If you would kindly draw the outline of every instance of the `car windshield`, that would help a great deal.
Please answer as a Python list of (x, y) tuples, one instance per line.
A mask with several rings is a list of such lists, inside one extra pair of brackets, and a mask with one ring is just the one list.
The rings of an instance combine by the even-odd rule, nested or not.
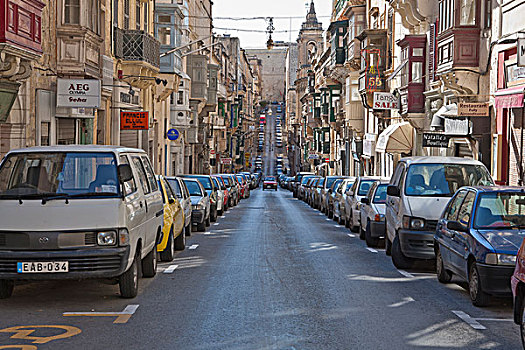
[(382, 184), (378, 185), (376, 190), (374, 194), (373, 203), (378, 204), (382, 204), (386, 203), (387, 191), (388, 184)]
[(325, 188), (331, 188), (332, 184), (337, 180), (339, 179), (337, 178), (328, 178), (327, 177), (326, 182)]
[(480, 229), (509, 228), (515, 227), (516, 228), (525, 227), (525, 193), (493, 192), (495, 193), (483, 193), (480, 195), (475, 215), (474, 228)]
[(223, 176), (222, 178), (225, 182), (226, 186), (231, 187), (231, 183), (229, 178), (227, 176)]
[(333, 184), (331, 187), (334, 192), (337, 190), (343, 181), (343, 179), (337, 179)]
[(265, 181), (275, 181), (275, 177), (269, 176), (265, 178)]
[(317, 187), (322, 187), (325, 181), (325, 178), (321, 178), (317, 184)]
[(309, 180), (313, 178), (313, 176), (303, 176), (301, 180), (300, 181), (302, 185), (305, 185), (308, 181)]
[(473, 186), (494, 185), (493, 181), (485, 167), (479, 165), (459, 164), (415, 164), (410, 166), (406, 176), (405, 193), (408, 196), (450, 197), (460, 188), (464, 186)]
[(116, 159), (113, 153), (54, 152), (56, 153), (17, 153), (9, 155), (2, 164), (0, 171), (0, 198), (42, 198), (56, 195), (81, 197), (84, 195), (89, 198), (104, 197), (117, 197), (120, 193), (120, 188), (117, 173)]
[(206, 190), (212, 190), (212, 184), (210, 178), (205, 176), (191, 176), (191, 178), (193, 178), (199, 181)]
[(362, 180), (360, 184), (359, 183), (359, 187), (357, 195), (360, 196), (365, 196), (367, 195), (369, 190), (376, 180)]
[(199, 185), (196, 181), (186, 180), (184, 180), (185, 183), (191, 196), (203, 196), (203, 194)]
[(344, 191), (345, 192), (349, 191), (353, 186), (354, 183), (353, 182), (349, 182), (349, 184), (348, 182)]
[(178, 198), (182, 198), (182, 192), (179, 184), (177, 180), (173, 179), (167, 179), (167, 180), (174, 192), (177, 197)]

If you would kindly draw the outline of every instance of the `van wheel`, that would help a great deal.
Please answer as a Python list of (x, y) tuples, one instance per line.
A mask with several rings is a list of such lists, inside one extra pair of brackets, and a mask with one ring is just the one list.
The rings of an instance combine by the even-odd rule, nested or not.
[(395, 236), (394, 241), (392, 243), (391, 254), (393, 263), (397, 269), (408, 269), (412, 267), (413, 265), (413, 260), (411, 259), (406, 257), (401, 250), (399, 236)]
[(436, 272), (438, 281), (442, 283), (448, 283), (452, 280), (452, 275), (449, 271), (445, 269), (443, 261), (443, 258), (439, 248), (437, 248), (436, 257)]
[(165, 249), (160, 254), (160, 259), (161, 261), (170, 262), (174, 259), (175, 249), (175, 245), (173, 237), (173, 227), (171, 227), (170, 231), (167, 245)]
[(11, 297), (13, 293), (14, 287), (14, 281), (12, 280), (0, 280), (0, 299), (6, 299)]
[(391, 242), (389, 238), (387, 233), (385, 233), (385, 253), (387, 256), (391, 256), (392, 243)]
[(368, 222), (365, 231), (365, 240), (368, 247), (377, 247), (379, 246), (380, 240), (377, 238), (371, 236), (371, 233), (370, 222)]
[(469, 273), (469, 292), (472, 303), (475, 306), (481, 307), (489, 305), (490, 300), (490, 296), (483, 291), (481, 284), (480, 276), (475, 262), (472, 262)]
[(180, 231), (182, 232), (175, 238), (175, 249), (178, 250), (184, 250), (185, 248), (186, 243), (186, 239), (184, 231)]
[(120, 276), (119, 281), (119, 286), (121, 297), (126, 298), (133, 298), (137, 296), (138, 290), (139, 280), (138, 282), (140, 272), (139, 269), (140, 269), (139, 260), (140, 259), (139, 252), (137, 252), (134, 259), (132, 264), (126, 272)]
[(185, 228), (185, 235), (187, 236), (191, 236), (192, 226), (191, 221), (190, 224), (188, 224)]
[(156, 275), (157, 265), (157, 245), (155, 244), (152, 250), (142, 261), (142, 265), (143, 277), (150, 278), (154, 277)]

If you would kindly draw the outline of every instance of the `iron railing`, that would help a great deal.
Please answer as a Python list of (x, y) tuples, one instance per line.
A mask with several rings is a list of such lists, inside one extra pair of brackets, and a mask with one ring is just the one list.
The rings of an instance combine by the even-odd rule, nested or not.
[(160, 67), (160, 42), (150, 35), (141, 30), (124, 30), (119, 28), (115, 28), (114, 33), (114, 53), (115, 57), (128, 61), (141, 61), (146, 62), (158, 68)]

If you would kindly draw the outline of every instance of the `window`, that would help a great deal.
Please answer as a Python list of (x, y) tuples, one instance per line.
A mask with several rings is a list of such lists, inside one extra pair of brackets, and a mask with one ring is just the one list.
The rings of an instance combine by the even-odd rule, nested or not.
[(444, 216), (446, 220), (451, 221), (456, 221), (458, 216), (459, 209), (467, 193), (467, 191), (462, 191), (458, 193), (458, 194), (450, 205), (448, 206), (447, 211)]
[(520, 192), (492, 192), (480, 194), (475, 216), (474, 225), (475, 228), (484, 228), (488, 229), (516, 227), (523, 227), (525, 224), (525, 194)]
[(465, 198), (461, 207), (458, 214), (458, 221), (464, 225), (468, 225), (470, 221), (473, 206), (475, 198), (475, 193), (470, 191), (469, 191)]
[(118, 27), (119, 23), (118, 23), (119, 5), (119, 1), (121, 0), (113, 0), (113, 25), (114, 27)]
[(375, 180), (362, 180), (359, 186), (359, 190), (357, 194), (359, 196), (366, 196), (368, 193), (370, 189), (375, 182)]
[(80, 24), (80, 0), (65, 0), (64, 5), (64, 23), (67, 24)]
[(151, 192), (147, 178), (145, 170), (139, 157), (135, 156), (132, 159), (134, 165), (136, 169), (139, 174), (139, 181), (142, 187), (144, 194), (148, 194)]
[(179, 91), (178, 94), (177, 100), (177, 104), (180, 105), (184, 104), (184, 93), (183, 91)]
[(443, 32), (453, 27), (454, 11), (454, 0), (440, 0), (439, 5), (439, 33)]
[(168, 179), (167, 181), (173, 190), (177, 198), (181, 198), (183, 197), (179, 182), (175, 179)]
[(163, 45), (171, 45), (171, 28), (169, 27), (159, 27), (158, 30), (158, 38), (162, 46)]
[[(124, 191), (126, 196), (135, 192), (136, 192), (137, 189), (136, 184), (134, 178), (133, 178), (129, 181), (124, 183)], [(129, 166), (129, 161), (127, 157), (128, 156), (122, 155), (119, 158), (119, 163), (120, 165), (124, 164), (128, 164)]]
[(86, 1), (86, 4), (89, 4), (89, 10), (90, 12), (88, 16), (88, 21), (87, 19), (88, 26), (94, 33), (99, 34), (100, 34), (99, 30), (99, 21), (100, 17), (99, 16), (100, 12), (99, 7), (100, 1), (98, 0), (89, 0), (91, 1)]
[(380, 185), (378, 185), (376, 190), (374, 194), (374, 197), (372, 202), (376, 204), (382, 204), (386, 203), (387, 191), (388, 184), (382, 184)]
[(476, 25), (476, 6), (477, 0), (459, 0), (460, 2), (460, 25), (470, 25), (468, 26)]
[(40, 145), (43, 146), (49, 146), (49, 138), (50, 122), (41, 122), (40, 139)]
[(485, 29), (489, 29), (491, 28), (492, 14), (492, 0), (486, 0), (485, 3), (485, 10), (484, 27)]
[(144, 165), (149, 183), (150, 187), (153, 192), (158, 190), (157, 182), (155, 180), (155, 175), (153, 171), (150, 163), (147, 157), (143, 156), (142, 155), (141, 159)]
[(148, 6), (148, 2), (145, 2), (144, 5), (144, 31), (147, 33), (149, 29), (149, 19)]
[(141, 29), (141, 7), (140, 0), (135, 0), (136, 6), (135, 18), (136, 22), (136, 29), (139, 30)]
[(130, 0), (124, 0), (124, 29), (130, 29)]
[(411, 73), (411, 82), (414, 83), (422, 83), (423, 69), (423, 62), (412, 62)]

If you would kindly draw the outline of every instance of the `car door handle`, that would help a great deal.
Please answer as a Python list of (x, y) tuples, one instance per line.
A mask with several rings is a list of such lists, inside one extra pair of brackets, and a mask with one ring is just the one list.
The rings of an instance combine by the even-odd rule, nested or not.
[(139, 202), (140, 207), (143, 208), (143, 202)]

